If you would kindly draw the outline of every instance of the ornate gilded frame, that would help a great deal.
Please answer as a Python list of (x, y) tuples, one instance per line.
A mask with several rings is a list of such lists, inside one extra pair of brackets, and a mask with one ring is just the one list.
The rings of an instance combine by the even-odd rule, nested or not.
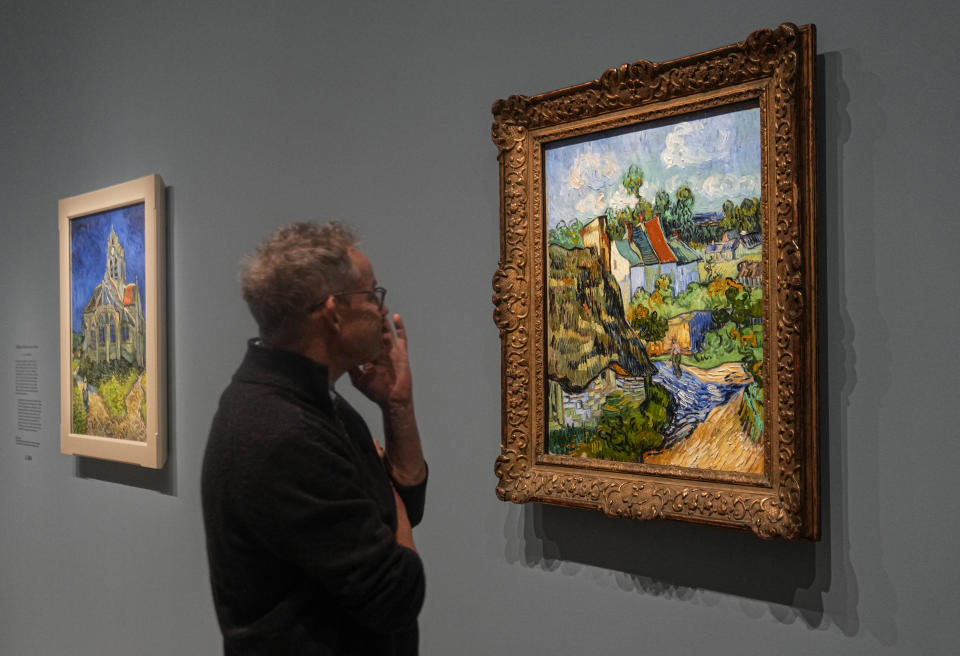
[[(494, 103), (492, 137), (499, 150), (501, 202), (501, 256), (493, 281), (494, 320), (500, 331), (502, 350), (502, 447), (495, 466), (498, 498), (516, 503), (539, 502), (600, 510), (611, 516), (641, 519), (667, 518), (751, 530), (762, 538), (819, 538), (815, 179), (814, 86), (815, 27), (784, 24), (775, 29), (755, 31), (739, 43), (663, 63), (640, 61), (607, 70), (594, 81), (530, 97), (516, 95)], [(761, 119), (763, 197), (761, 207), (764, 234), (770, 235), (763, 248), (763, 384), (766, 391), (764, 475), (755, 477), (701, 470), (595, 460), (545, 453), (546, 408), (545, 243), (543, 144), (557, 140), (747, 101), (759, 102)]]
[[(62, 453), (130, 463), (153, 469), (163, 468), (167, 458), (165, 262), (165, 186), (160, 176), (154, 174), (59, 201), (60, 287), (60, 432)], [(141, 306), (143, 341), (139, 347), (142, 371), (124, 399), (125, 404), (131, 399), (127, 414), (137, 414), (136, 406), (146, 416), (136, 420), (135, 437), (105, 436), (102, 432), (90, 431), (86, 416), (91, 416), (95, 397), (105, 398), (105, 392), (87, 381), (78, 365), (83, 355), (83, 335), (74, 335), (73, 312), (75, 289), (72, 259), (81, 242), (74, 234), (75, 222), (96, 221), (98, 226), (110, 224), (111, 234), (123, 235), (123, 229), (115, 233), (111, 218), (129, 208), (137, 208), (138, 224), (142, 224), (126, 243), (118, 235), (118, 243), (129, 252), (133, 248), (143, 261), (143, 279), (125, 274), (133, 268), (124, 271), (126, 286), (123, 291), (123, 305), (132, 307)], [(107, 324), (110, 329), (100, 333), (101, 349), (111, 348), (114, 361), (124, 340), (142, 329), (138, 326), (122, 335), (120, 327)], [(74, 398), (76, 389), (85, 390), (82, 430), (77, 430), (75, 411), (80, 406)], [(83, 294), (76, 294), (82, 303), (91, 298), (89, 289), (84, 288)], [(106, 283), (106, 271), (102, 283), (95, 288), (94, 294)], [(96, 265), (109, 268), (105, 258)], [(107, 405), (97, 401), (97, 405), (101, 410)]]

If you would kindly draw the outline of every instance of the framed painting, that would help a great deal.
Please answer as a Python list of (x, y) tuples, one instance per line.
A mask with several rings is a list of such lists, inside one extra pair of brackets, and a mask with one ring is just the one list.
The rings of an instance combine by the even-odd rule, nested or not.
[(785, 25), (755, 32), (739, 43), (663, 63), (642, 61), (608, 70), (591, 82), (535, 96), (515, 96), (495, 102), (492, 136), (499, 150), (501, 201), (501, 258), (494, 279), (494, 316), (502, 341), (502, 448), (496, 466), (500, 499), (594, 508), (613, 516), (643, 519), (668, 518), (751, 530), (763, 538), (819, 538), (815, 233), (814, 26)]
[(167, 452), (166, 435), (164, 275), (164, 183), (158, 174), (59, 201), (60, 275), (60, 329), (61, 449), (64, 453), (132, 463), (151, 468), (163, 468)]

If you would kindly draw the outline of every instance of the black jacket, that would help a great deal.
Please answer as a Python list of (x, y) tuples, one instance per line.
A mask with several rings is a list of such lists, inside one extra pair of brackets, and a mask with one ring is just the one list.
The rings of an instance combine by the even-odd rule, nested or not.
[[(251, 340), (246, 357), (223, 394), (208, 439), (202, 474), (203, 511), (214, 601), (227, 654), (314, 655), (338, 654), (405, 655), (417, 654), (417, 616), (424, 600), (424, 572), (419, 555), (395, 542), (396, 510), (390, 481), (362, 418), (340, 399), (335, 412), (329, 393), (327, 369), (297, 354), (266, 348)], [(422, 518), (426, 481), (418, 486), (398, 489), (414, 525)]]

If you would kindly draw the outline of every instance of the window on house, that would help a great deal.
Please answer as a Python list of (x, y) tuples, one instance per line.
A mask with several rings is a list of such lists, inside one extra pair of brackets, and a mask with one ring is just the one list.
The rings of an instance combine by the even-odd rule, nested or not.
[(99, 326), (99, 341), (100, 345), (105, 343), (105, 331), (104, 326)]
[(117, 342), (116, 341), (116, 337), (115, 328), (114, 324), (110, 324), (110, 341), (113, 343)]

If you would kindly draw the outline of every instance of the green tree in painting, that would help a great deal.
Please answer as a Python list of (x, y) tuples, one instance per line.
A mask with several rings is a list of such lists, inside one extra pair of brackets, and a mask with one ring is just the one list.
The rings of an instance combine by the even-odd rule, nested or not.
[(735, 230), (746, 233), (757, 232), (761, 230), (761, 216), (760, 199), (755, 197), (750, 198), (744, 197), (738, 206), (728, 198), (722, 205), (723, 216), (720, 222), (722, 232), (713, 237), (721, 237), (722, 233), (731, 230)]
[(738, 330), (752, 325), (762, 317), (762, 292), (761, 288), (749, 289), (729, 278), (720, 278), (708, 284), (709, 294), (715, 305), (713, 312), (713, 324), (719, 327), (733, 321)]
[(666, 300), (670, 299), (673, 295), (672, 282), (669, 276), (665, 274), (660, 274), (655, 281), (655, 290), (651, 298), (653, 303), (659, 304)]
[(682, 238), (689, 241), (694, 238), (693, 230), (694, 224), (692, 219), (693, 215), (693, 209), (695, 202), (695, 198), (693, 193), (689, 186), (684, 185), (677, 189), (675, 194), (676, 200), (673, 213), (673, 218), (674, 224), (671, 231), (676, 230), (680, 232)]
[(734, 227), (734, 215), (735, 205), (732, 200), (726, 199), (722, 205), (723, 218), (721, 220), (721, 226), (725, 229), (730, 229)]
[(606, 234), (612, 240), (620, 240), (625, 238), (626, 234), (625, 221), (629, 222), (632, 218), (631, 212), (625, 208), (619, 211), (614, 210), (612, 207), (608, 207), (605, 212), (606, 218)]
[(638, 197), (638, 202), (634, 209), (637, 222), (650, 219), (653, 215), (653, 205), (642, 195)]
[(643, 341), (648, 343), (657, 342), (663, 339), (667, 333), (668, 323), (657, 311), (649, 309), (639, 296), (635, 296), (627, 310), (627, 319), (629, 323), (638, 333)]
[(671, 207), (671, 201), (670, 194), (666, 191), (662, 189), (656, 192), (654, 203), (652, 207), (652, 212), (654, 215), (658, 214), (662, 217), (666, 216), (670, 213)]
[(720, 222), (721, 232), (715, 236), (720, 238), (722, 233), (731, 230), (739, 230), (741, 221), (741, 210), (734, 202), (728, 199), (724, 202), (722, 207), (723, 213), (723, 217)]
[(639, 165), (633, 164), (628, 167), (621, 177), (621, 184), (628, 193), (636, 198), (636, 202), (632, 205), (615, 209), (611, 207), (606, 210), (607, 224), (607, 235), (613, 240), (618, 240), (628, 238), (626, 233), (630, 225), (636, 225), (650, 218), (654, 212), (654, 207), (641, 193), (644, 182), (644, 172)]
[(760, 204), (758, 198), (744, 198), (739, 207), (739, 229), (743, 232), (749, 233), (760, 231)]
[(565, 221), (560, 221), (555, 228), (548, 231), (548, 243), (555, 244), (567, 249), (578, 248), (583, 248), (582, 236), (580, 232), (584, 225), (579, 220), (575, 219), (568, 225)]
[(634, 164), (629, 166), (627, 170), (621, 178), (621, 183), (630, 195), (640, 198), (640, 188), (641, 190), (644, 180), (644, 174), (642, 170), (639, 166)]
[(696, 241), (700, 236), (692, 219), (695, 197), (689, 186), (683, 185), (676, 190), (674, 196), (676, 200), (671, 204), (670, 195), (665, 191), (658, 192), (653, 212), (661, 214), (661, 222), (665, 232), (669, 234), (678, 233), (685, 241)]
[(600, 420), (597, 426), (597, 439), (586, 444), (586, 456), (591, 457), (619, 461), (640, 461), (644, 452), (656, 448), (662, 444), (664, 438), (662, 432), (672, 416), (670, 393), (663, 387), (651, 382), (647, 385), (647, 398), (641, 405), (623, 392), (614, 392), (606, 397)]
[(613, 240), (626, 239), (627, 224), (635, 224), (642, 220), (645, 212), (649, 211), (650, 203), (640, 194), (644, 181), (644, 173), (640, 166), (633, 164), (628, 167), (621, 177), (621, 184), (628, 193), (638, 199), (633, 205), (616, 209), (609, 207), (606, 212), (606, 231), (609, 238)]

